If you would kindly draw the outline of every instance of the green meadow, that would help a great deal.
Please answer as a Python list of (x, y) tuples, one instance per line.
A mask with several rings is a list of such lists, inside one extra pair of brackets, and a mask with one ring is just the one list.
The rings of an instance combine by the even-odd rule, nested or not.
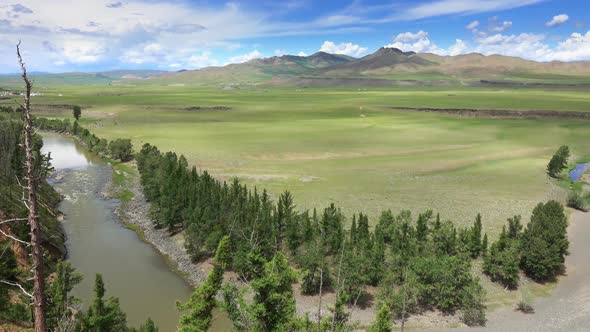
[[(564, 191), (545, 175), (545, 167), (551, 155), (562, 144), (568, 144), (576, 158), (590, 158), (590, 126), (584, 120), (497, 119), (394, 110), (393, 106), (447, 108), (590, 111), (590, 95), (584, 89), (493, 88), (454, 86), (449, 87), (333, 88), (329, 89), (264, 86), (245, 86), (230, 90), (214, 86), (90, 86), (44, 87), (39, 85), (36, 90), (44, 94), (34, 98), (35, 112), (59, 117), (70, 116), (70, 111), (54, 105), (80, 104), (84, 107), (82, 124), (104, 138), (131, 138), (137, 150), (147, 141), (165, 151), (172, 150), (187, 157), (190, 162), (218, 177), (228, 179), (235, 177), (260, 189), (265, 188), (275, 197), (285, 189), (292, 192), (299, 207), (303, 209), (322, 208), (333, 202), (348, 214), (368, 212), (374, 222), (382, 210), (412, 210), (415, 214), (429, 208), (460, 224), (471, 223), (477, 213), (482, 212), (485, 230), (494, 236), (510, 216), (521, 214), (526, 217), (536, 203), (552, 198), (564, 198)], [(231, 109), (219, 110), (210, 106), (225, 106)], [(198, 106), (202, 109), (187, 109)]]

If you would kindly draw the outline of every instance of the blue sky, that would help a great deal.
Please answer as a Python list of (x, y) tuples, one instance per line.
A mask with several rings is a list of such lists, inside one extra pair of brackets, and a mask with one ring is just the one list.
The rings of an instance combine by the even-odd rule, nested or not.
[(405, 51), (428, 52), (444, 55), (455, 55), (473, 52), (518, 56), (539, 61), (567, 61), (590, 60), (590, 1), (586, 0), (369, 0), (329, 1), (295, 0), (278, 1), (264, 0), (227, 1), (93, 0), (76, 1), (60, 0), (2, 0), (0, 4), (0, 74), (18, 71), (14, 58), (14, 45), (21, 39), (30, 70), (56, 72), (79, 71), (96, 71), (127, 68), (176, 70), (243, 62), (253, 58), (287, 54), (309, 55), (320, 50), (360, 57), (383, 47), (397, 47)]

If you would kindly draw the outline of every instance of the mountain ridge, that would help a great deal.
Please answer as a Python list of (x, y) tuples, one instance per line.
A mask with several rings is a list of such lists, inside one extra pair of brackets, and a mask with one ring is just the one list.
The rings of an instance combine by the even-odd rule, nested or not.
[[(273, 83), (288, 84), (292, 81), (307, 82), (309, 78), (363, 78), (363, 83), (370, 79), (436, 81), (452, 80), (456, 81), (471, 80), (544, 80), (549, 79), (553, 82), (582, 80), (590, 82), (590, 61), (563, 62), (559, 61), (541, 62), (510, 56), (473, 53), (450, 56), (444, 56), (431, 53), (419, 53), (392, 48), (382, 47), (375, 52), (359, 58), (319, 51), (308, 56), (294, 55), (284, 55), (253, 59), (243, 63), (214, 66), (193, 70), (184, 69), (176, 71), (146, 70), (127, 70), (123, 69), (88, 73), (79, 72), (52, 74), (40, 74), (36, 76), (41, 84), (190, 84), (230, 84)], [(13, 83), (19, 77), (10, 75), (1, 75), (0, 83)], [(330, 80), (333, 84), (337, 85), (340, 80)]]

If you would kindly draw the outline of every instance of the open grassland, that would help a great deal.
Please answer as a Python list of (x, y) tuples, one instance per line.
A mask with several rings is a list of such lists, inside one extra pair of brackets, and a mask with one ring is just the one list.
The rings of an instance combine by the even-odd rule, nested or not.
[[(184, 155), (201, 169), (223, 178), (238, 177), (246, 182), (269, 190), (274, 197), (284, 190), (291, 190), (300, 208), (322, 208), (334, 201), (348, 215), (361, 211), (375, 217), (384, 209), (409, 209), (416, 213), (430, 208), (460, 224), (470, 223), (479, 211), (484, 217), (484, 227), (494, 238), (507, 218), (516, 214), (527, 215), (538, 202), (563, 195), (562, 191), (545, 176), (545, 164), (559, 145), (567, 143), (578, 158), (590, 157), (590, 124), (584, 121), (465, 118), (449, 115), (393, 110), (389, 106), (488, 109), (590, 111), (590, 94), (580, 89), (493, 89), (460, 87), (444, 88), (419, 88), (304, 89), (249, 86), (234, 90), (223, 90), (217, 87), (121, 86), (44, 88), (44, 96), (34, 97), (38, 112), (43, 113), (49, 105), (78, 104), (85, 106), (82, 123), (98, 135), (108, 138), (131, 137), (137, 150), (147, 141), (165, 151), (172, 150)], [(205, 106), (228, 106), (229, 110), (206, 109)], [(200, 110), (184, 109), (193, 106), (202, 106)], [(61, 116), (69, 116), (69, 111), (63, 111)]]

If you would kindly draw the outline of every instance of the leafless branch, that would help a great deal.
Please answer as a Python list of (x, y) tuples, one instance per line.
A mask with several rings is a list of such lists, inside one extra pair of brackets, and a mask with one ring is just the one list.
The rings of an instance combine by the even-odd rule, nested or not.
[(0, 283), (3, 283), (12, 286), (17, 287), (26, 295), (32, 299), (34, 298), (32, 294), (26, 291), (21, 285), (17, 283), (4, 280), (0, 280)]
[(6, 237), (11, 239), (16, 242), (26, 245), (26, 246), (30, 246), (30, 243), (19, 239), (13, 236), (0, 229), (0, 233)]
[(9, 219), (1, 221), (0, 220), (0, 225), (7, 223), (22, 221), (26, 221), (29, 219), (27, 218), (12, 218), (14, 219)]

